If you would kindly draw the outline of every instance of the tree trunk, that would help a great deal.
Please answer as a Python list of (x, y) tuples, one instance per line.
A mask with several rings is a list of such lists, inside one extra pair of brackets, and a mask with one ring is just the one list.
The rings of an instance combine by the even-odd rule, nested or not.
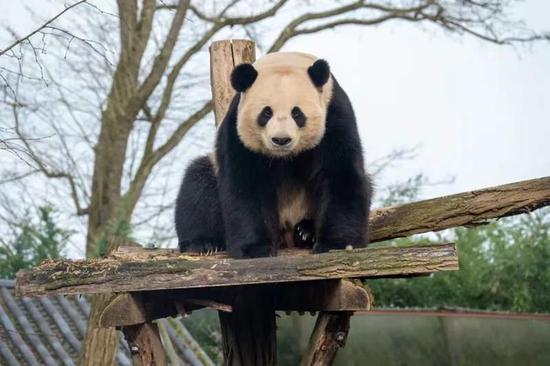
[[(101, 130), (95, 149), (95, 161), (92, 182), (91, 201), (89, 211), (86, 251), (88, 257), (100, 256), (107, 253), (107, 240), (124, 221), (128, 222), (131, 213), (126, 210), (121, 199), (121, 185), (127, 145), (132, 123), (135, 117), (126, 115), (124, 106), (128, 104), (131, 91), (137, 83), (137, 75), (131, 75), (129, 71), (116, 71), (106, 109), (102, 115)], [(81, 352), (79, 365), (112, 365), (115, 359), (118, 342), (118, 332), (113, 328), (96, 328), (94, 319), (98, 316), (98, 312), (105, 306), (105, 296), (98, 296), (93, 298), (88, 328)]]
[[(102, 115), (100, 132), (97, 143), (94, 148), (95, 158), (88, 221), (86, 252), (87, 257), (107, 254), (107, 239), (123, 221), (128, 222), (132, 213), (124, 209), (124, 205), (121, 201), (121, 186), (127, 146), (133, 123), (139, 111), (134, 100), (139, 86), (138, 78), (141, 60), (149, 35), (153, 13), (144, 6), (141, 13), (141, 28), (138, 32), (137, 24), (138, 16), (136, 3), (119, 1), (119, 10), (121, 42), (120, 57), (114, 74), (110, 92)], [(118, 332), (113, 328), (96, 328), (96, 320), (107, 299), (103, 296), (93, 297), (87, 333), (81, 351), (79, 365), (112, 365), (115, 359), (118, 343)]]

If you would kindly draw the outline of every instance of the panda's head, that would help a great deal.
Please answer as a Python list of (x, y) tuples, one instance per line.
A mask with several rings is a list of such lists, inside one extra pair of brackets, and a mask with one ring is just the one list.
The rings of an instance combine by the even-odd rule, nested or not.
[(266, 55), (254, 64), (242, 64), (236, 67), (231, 76), (232, 87), (242, 95), (238, 106), (237, 129), (239, 138), (248, 149), (272, 157), (291, 157), (317, 146), (324, 136), (327, 110), (332, 92), (332, 80), (329, 67), (326, 61), (302, 53), (276, 53)]

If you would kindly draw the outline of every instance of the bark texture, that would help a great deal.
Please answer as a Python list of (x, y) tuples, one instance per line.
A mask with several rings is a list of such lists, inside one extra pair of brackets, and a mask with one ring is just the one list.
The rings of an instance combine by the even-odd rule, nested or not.
[(21, 295), (32, 296), (59, 294), (94, 293), (113, 293), (171, 289), (178, 289), (292, 282), (348, 278), (360, 278), (415, 275), (443, 271), (458, 270), (458, 258), (454, 244), (441, 244), (441, 245), (369, 248), (349, 251), (342, 250), (316, 255), (291, 255), (250, 259), (230, 259), (223, 256), (210, 257), (206, 256), (178, 255), (160, 256), (146, 260), (108, 258), (97, 260), (49, 260), (32, 270), (18, 273), (17, 290)]
[(123, 328), (123, 332), (128, 342), (132, 357), (133, 365), (136, 366), (148, 366), (152, 365), (159, 366), (166, 366), (167, 362), (160, 336), (157, 324), (151, 323), (146, 323), (144, 324), (134, 325)]
[(352, 312), (321, 312), (318, 316), (317, 320), (301, 363), (302, 366), (330, 366), (335, 358), (337, 351), (345, 346), (350, 326), (350, 319), (353, 314)]
[(231, 73), (236, 65), (243, 63), (252, 63), (256, 60), (255, 51), (255, 42), (248, 40), (232, 40), (228, 41), (219, 41), (213, 42), (210, 48), (210, 59), (211, 87), (214, 104), (214, 111), (217, 128), (224, 118), (230, 103), (235, 93), (229, 82)]
[(530, 212), (542, 207), (550, 205), (550, 176), (503, 185), (446, 196), (372, 211), (369, 220), (370, 229), (369, 240), (373, 242), (408, 236), (415, 234), (463, 226), (474, 226), (487, 223), (488, 220)]

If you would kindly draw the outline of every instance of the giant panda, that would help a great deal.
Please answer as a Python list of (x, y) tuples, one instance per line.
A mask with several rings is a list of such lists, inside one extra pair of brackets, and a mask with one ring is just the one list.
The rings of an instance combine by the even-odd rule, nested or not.
[(231, 83), (236, 92), (226, 115), (217, 132), (215, 153), (194, 160), (187, 169), (177, 197), (175, 219), (180, 251), (200, 251), (225, 250), (234, 258), (274, 256), (280, 246), (295, 246), (309, 242), (316, 253), (349, 247), (364, 247), (367, 242), (367, 226), (372, 192), (370, 179), (365, 171), (361, 143), (352, 106), (346, 94), (331, 73), (327, 62), (308, 54), (289, 52), (270, 53), (251, 64), (240, 64), (231, 73)]

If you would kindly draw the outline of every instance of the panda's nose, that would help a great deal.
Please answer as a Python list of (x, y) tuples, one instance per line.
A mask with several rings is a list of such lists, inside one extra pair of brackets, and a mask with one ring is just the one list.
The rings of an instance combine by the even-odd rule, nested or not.
[(273, 137), (272, 140), (273, 143), (279, 146), (285, 146), (289, 144), (292, 140), (292, 138), (288, 137)]

